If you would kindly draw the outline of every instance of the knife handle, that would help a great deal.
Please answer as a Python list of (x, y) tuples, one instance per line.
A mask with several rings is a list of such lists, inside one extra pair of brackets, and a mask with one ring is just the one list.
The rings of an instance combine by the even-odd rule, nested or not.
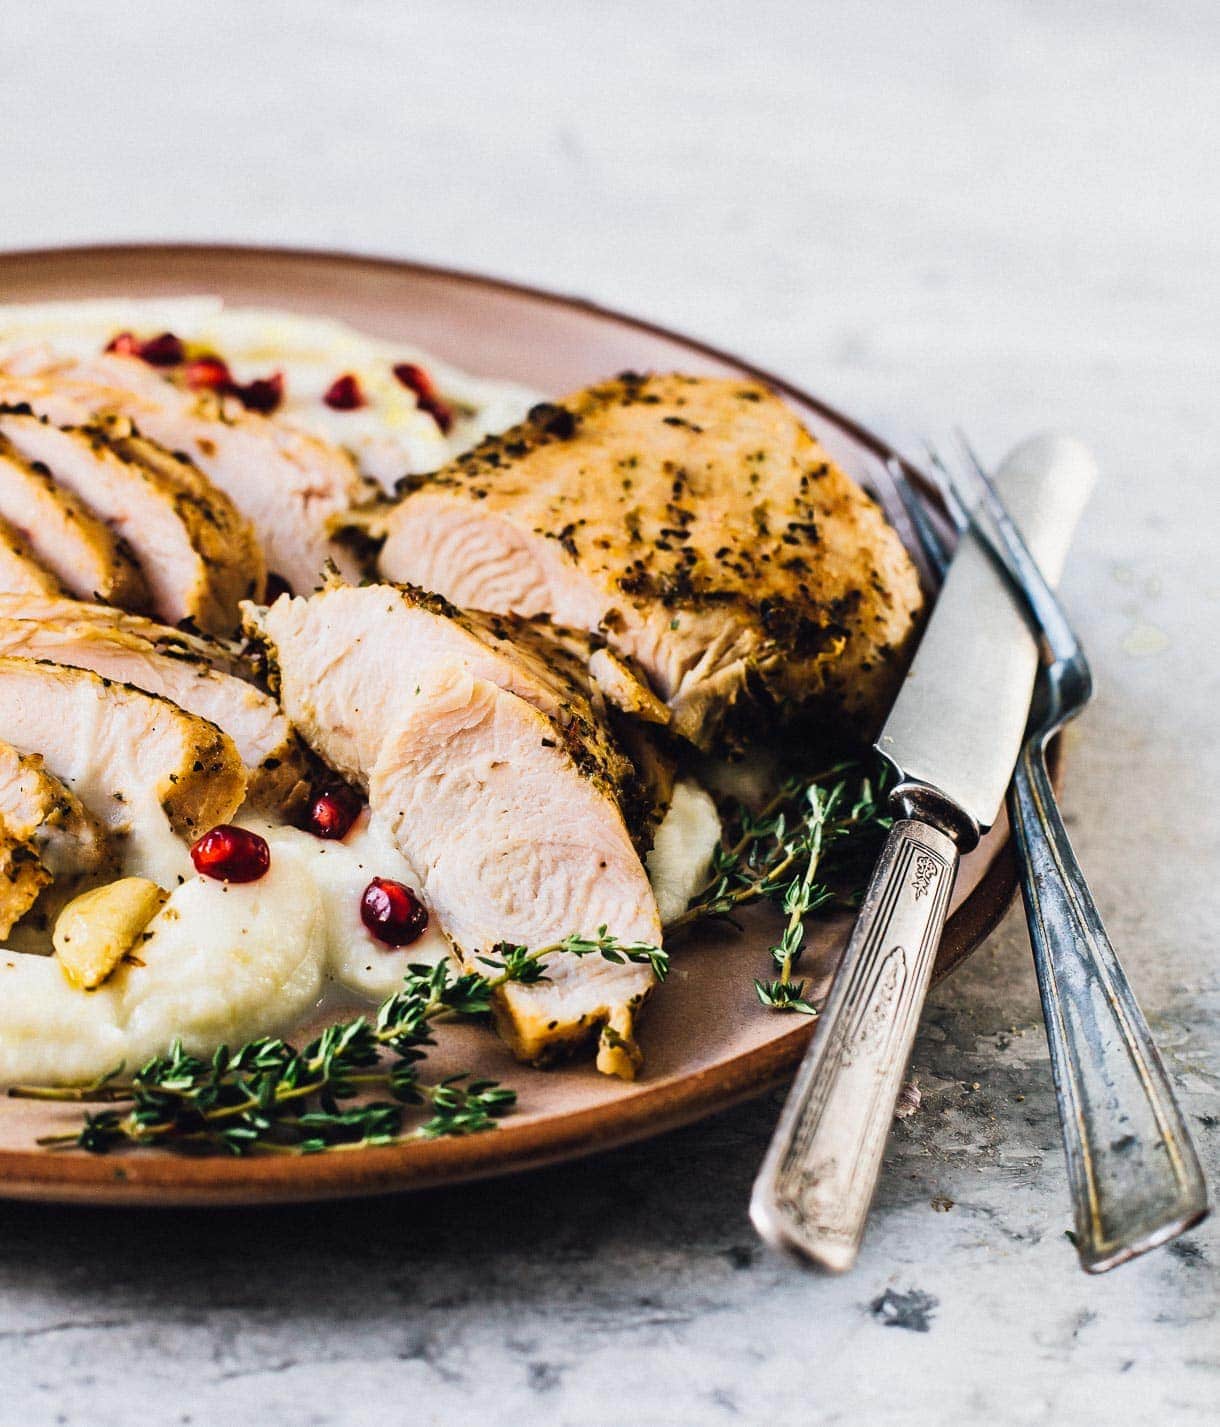
[(1207, 1214), (1207, 1190), (1191, 1139), (1148, 1028), (1100, 918), (1060, 817), (1046, 768), (1042, 740), (1031, 739), (1018, 760), (1010, 797), (1010, 811), (1020, 851), (1021, 880), (1049, 1044), (1073, 1203), (1077, 1252), (1086, 1271), (1102, 1272), (1177, 1235)]
[(925, 822), (902, 818), (892, 825), (810, 1046), (788, 1098), (753, 1191), (750, 1215), (759, 1234), (774, 1247), (796, 1252), (827, 1271), (843, 1272), (854, 1263), (881, 1166), (883, 1153), (932, 972), (959, 860), (955, 840)]

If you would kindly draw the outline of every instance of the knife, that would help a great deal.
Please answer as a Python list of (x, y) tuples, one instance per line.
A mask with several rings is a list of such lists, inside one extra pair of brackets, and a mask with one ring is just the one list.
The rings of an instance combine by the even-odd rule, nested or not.
[[(969, 528), (962, 537), (906, 677), (875, 746), (899, 776), (889, 800), (895, 815), (809, 1049), (801, 1065), (754, 1186), (749, 1212), (762, 1239), (832, 1272), (846, 1271), (856, 1259), (952, 894), (960, 857), (973, 848), (999, 815), (1021, 744), (1038, 666), (1038, 647), (1024, 614), (978, 537)], [(1092, 458), (1078, 443), (1051, 439), (1018, 447), (996, 476), (1004, 497), (1048, 579), (1057, 579), (1096, 473)]]

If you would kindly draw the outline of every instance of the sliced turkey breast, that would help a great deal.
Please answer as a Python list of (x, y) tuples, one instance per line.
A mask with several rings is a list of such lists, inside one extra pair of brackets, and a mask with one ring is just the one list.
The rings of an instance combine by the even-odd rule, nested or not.
[[(639, 668), (607, 647), (604, 638), (583, 629), (557, 624), (546, 615), (528, 617), (476, 610), (464, 610), (461, 617), (484, 641), (513, 651), (515, 657), (527, 660), (533, 668), (562, 676), (561, 693), (574, 683), (592, 698), (596, 708), (613, 707), (647, 723), (666, 725), (670, 719), (670, 709), (655, 696)], [(429, 595), (431, 600), (443, 600), (442, 596)]]
[[(575, 932), (591, 937), (603, 926), (622, 940), (658, 944), (662, 932), (654, 895), (616, 803), (553, 737), (553, 723), (525, 700), (453, 663), (441, 663), (420, 677), (419, 691), (398, 710), (395, 730), (382, 746), (368, 782), (373, 817), (384, 820), (422, 881), (423, 894), (470, 969), (483, 967), (476, 957), (502, 941), (539, 950)], [(497, 1022), (515, 1055), (532, 1062), (544, 1060), (603, 1029), (598, 1067), (630, 1078), (639, 1062), (633, 1035), (634, 1017), (655, 979), (649, 966), (556, 955), (546, 965), (547, 980), (531, 987), (511, 984), (498, 991)]]
[(36, 596), (62, 596), (65, 592), (63, 586), (50, 571), (41, 566), (28, 552), (28, 544), (13, 525), (0, 517), (0, 592)]
[(238, 624), (238, 601), (261, 596), (265, 578), (262, 553), (248, 521), (193, 465), (139, 435), (125, 418), (89, 427), (58, 427), (22, 408), (0, 408), (0, 431), (25, 458), (45, 465), (60, 488), (68, 489), (122, 538), (133, 553), (148, 587), (154, 614), (171, 625), (187, 621), (208, 633), (231, 634)]
[(666, 726), (671, 722), (671, 712), (668, 706), (657, 697), (646, 681), (629, 662), (607, 647), (591, 647), (587, 654), (587, 667), (590, 677), (599, 689), (607, 702), (626, 714), (647, 724)]
[(15, 924), (29, 912), (45, 888), (58, 879), (71, 881), (115, 864), (107, 834), (99, 822), (61, 781), (47, 770), (40, 755), (22, 753), (9, 744), (0, 741), (0, 938), (7, 938)]
[(328, 560), (345, 574), (358, 579), (361, 565), (344, 543), (331, 540), (330, 523), (366, 498), (370, 489), (345, 451), (301, 430), (245, 410), (236, 400), (179, 389), (137, 358), (105, 354), (89, 359), (69, 358), (40, 347), (9, 356), (0, 370), (0, 402), (25, 403), (57, 424), (86, 424), (98, 416), (119, 415), (132, 421), (143, 435), (191, 461), (250, 521), (266, 555), (267, 567), (303, 593), (315, 587)]
[(463, 607), (551, 616), (556, 622), (599, 632), (614, 650), (636, 661), (673, 712), (672, 729), (703, 748), (727, 741), (756, 723), (820, 710), (863, 739), (870, 736), (889, 705), (912, 638), (921, 598), (916, 570), (877, 506), (831, 461), (781, 400), (760, 384), (739, 380), (628, 374), (533, 411), (526, 423), (483, 443), (405, 496), (385, 522), (381, 569), (389, 577), (436, 590)]
[(566, 748), (613, 797), (634, 811), (639, 795), (632, 765), (598, 714), (578, 662), (561, 648), (551, 649), (549, 662), (539, 639), (531, 645), (514, 641), (514, 621), (467, 614), (438, 597), (407, 586), (374, 585), (351, 588), (333, 581), (311, 598), (282, 597), (266, 610), (245, 606), (247, 632), (265, 646), (285, 712), (307, 741), (340, 773), (365, 787), (382, 743), (395, 729), (421, 678), (440, 663), (456, 664), (524, 699), (552, 722), (550, 737)]
[(27, 554), (56, 578), (69, 592), (84, 599), (94, 598), (137, 609), (148, 608), (148, 590), (127, 545), (70, 492), (57, 485), (43, 465), (29, 461), (0, 433), (0, 516), (16, 533)]
[[(387, 819), (399, 846), (420, 877), (442, 927), (467, 959), (503, 940), (538, 947), (575, 932), (592, 935), (604, 923), (615, 936), (655, 943), (661, 932), (655, 901), (623, 813), (638, 804), (641, 778), (598, 716), (562, 650), (548, 665), (537, 648), (525, 652), (509, 639), (509, 620), (477, 620), (414, 588), (332, 586), (308, 599), (282, 597), (265, 612), (247, 608), (249, 628), (265, 642), (285, 712), (322, 758), (368, 791), (374, 820)], [(553, 1005), (540, 987), (522, 1000), (514, 987), (502, 1002), (504, 1033), (519, 1055), (535, 1060), (607, 1024), (602, 1066), (626, 1074), (632, 1069), (631, 1015), (652, 981), (649, 967), (614, 967), (593, 957), (577, 962), (560, 957), (563, 991)]]
[(157, 834), (148, 824), (158, 822), (180, 838), (191, 839), (233, 815), (245, 795), (246, 775), (233, 741), (215, 725), (186, 712), (168, 700), (80, 669), (31, 659), (0, 657), (0, 738), (23, 752), (42, 754), (47, 766), (113, 834), (136, 840)]
[(160, 648), (155, 638), (128, 628), (83, 621), (37, 621), (5, 619), (0, 610), (0, 655), (40, 659), (91, 670), (99, 675), (172, 700), (179, 707), (213, 723), (233, 739), (249, 779), (248, 800), (255, 807), (277, 811), (287, 809), (303, 795), (310, 775), (306, 750), (275, 700), (252, 684), (217, 669), (194, 652), (174, 646), (175, 631), (163, 630), (166, 641)]
[(83, 601), (64, 596), (31, 592), (22, 594), (0, 593), (0, 619), (65, 624), (85, 622), (98, 627), (120, 630), (140, 638), (153, 645), (156, 650), (171, 657), (187, 657), (202, 660), (220, 671), (253, 682), (258, 674), (255, 659), (247, 656), (237, 644), (166, 626), (154, 620), (109, 605)]

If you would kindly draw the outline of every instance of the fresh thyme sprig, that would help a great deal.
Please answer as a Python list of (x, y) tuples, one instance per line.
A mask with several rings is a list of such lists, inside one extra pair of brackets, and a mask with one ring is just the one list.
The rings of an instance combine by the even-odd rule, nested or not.
[(784, 929), (770, 952), (779, 974), (775, 980), (753, 982), (758, 1001), (772, 1009), (816, 1015), (815, 1008), (805, 997), (806, 982), (792, 978), (805, 944), (806, 918), (828, 906), (854, 905), (861, 893), (869, 854), (893, 821), (886, 811), (884, 775), (855, 762), (842, 762), (809, 776), (789, 778), (759, 812), (738, 805), (731, 813), (708, 880), (681, 916), (667, 926), (667, 933), (708, 918), (731, 921), (737, 909), (758, 901), (772, 902), (785, 916)]
[(528, 984), (545, 979), (545, 958), (556, 953), (581, 957), (596, 954), (615, 965), (630, 962), (650, 965), (658, 980), (664, 980), (669, 970), (669, 956), (661, 947), (642, 942), (624, 943), (608, 933), (606, 925), (602, 925), (593, 939), (574, 933), (561, 941), (533, 952), (522, 946), (513, 946), (504, 942), (497, 944), (490, 955), (479, 955), (478, 960), (499, 972), (494, 985), (507, 981)]
[[(602, 925), (593, 938), (577, 935), (535, 950), (501, 943), (479, 959), (496, 974), (455, 973), (448, 964), (412, 966), (402, 988), (382, 1003), (375, 1014), (331, 1025), (301, 1050), (278, 1038), (258, 1038), (233, 1051), (222, 1045), (208, 1060), (189, 1054), (178, 1041), (122, 1083), (116, 1073), (86, 1087), (15, 1087), (9, 1095), (46, 1100), (127, 1102), (128, 1108), (87, 1112), (81, 1129), (41, 1139), (41, 1145), (78, 1146), (100, 1154), (121, 1145), (170, 1144), (181, 1148), (222, 1149), (239, 1156), (258, 1150), (304, 1153), (484, 1132), (513, 1107), (517, 1092), (489, 1080), (460, 1075), (432, 1084), (421, 1079), (420, 1067), (434, 1041), (433, 1022), (448, 1016), (479, 1016), (491, 1010), (493, 991), (510, 982), (534, 984), (545, 979), (548, 959), (557, 955), (599, 955), (612, 963), (647, 962), (662, 979), (668, 970), (668, 956), (657, 946), (617, 941)], [(404, 1133), (404, 1111), (409, 1107), (425, 1107), (428, 1117)]]

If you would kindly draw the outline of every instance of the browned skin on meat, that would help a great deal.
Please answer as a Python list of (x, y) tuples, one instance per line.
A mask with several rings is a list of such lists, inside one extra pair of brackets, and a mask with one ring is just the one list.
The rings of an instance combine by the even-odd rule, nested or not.
[(7, 938), (15, 924), (32, 909), (42, 893), (55, 880), (74, 882), (82, 875), (116, 868), (117, 860), (104, 828), (67, 787), (47, 770), (40, 755), (22, 753), (7, 743), (0, 742), (0, 937)]
[(552, 689), (558, 702), (544, 709), (565, 731), (565, 740), (579, 763), (604, 772), (605, 784), (621, 808), (637, 846), (646, 852), (672, 793), (674, 761), (640, 722), (662, 724), (667, 721), (654, 695), (627, 663), (609, 658), (601, 640), (582, 631), (555, 625), (546, 617), (531, 618), (457, 609), (442, 597), (404, 586), (412, 599), (441, 612), (504, 656), (521, 662), (543, 686)]
[(742, 380), (628, 374), (535, 409), (525, 424), (485, 441), (405, 497), (385, 521), (381, 567), (386, 576), (438, 591), (461, 606), (552, 617), (556, 622), (599, 632), (614, 651), (635, 660), (672, 712), (672, 730), (706, 749), (766, 726), (817, 712), (860, 739), (871, 738), (889, 706), (914, 635), (921, 599), (916, 570), (877, 506), (826, 454), (779, 398), (759, 384)]
[(328, 560), (358, 579), (362, 566), (344, 544), (330, 539), (330, 522), (369, 496), (372, 489), (359, 475), (351, 458), (341, 448), (288, 425), (246, 410), (234, 399), (180, 389), (135, 357), (102, 354), (86, 359), (71, 358), (40, 347), (9, 354), (0, 365), (0, 403), (24, 403), (56, 424), (87, 424), (113, 415), (132, 421), (142, 434), (192, 462), (249, 520), (265, 553), (267, 567), (303, 593), (315, 587)]
[[(50, 768), (70, 783), (66, 768), (73, 763), (83, 744), (106, 750), (106, 757), (121, 757), (137, 771), (141, 785), (153, 791), (175, 833), (188, 840), (231, 817), (243, 800), (248, 779), (233, 741), (214, 724), (185, 712), (171, 701), (80, 669), (32, 659), (0, 657), (0, 737), (22, 752), (43, 754)], [(124, 800), (89, 807), (112, 830), (125, 828), (128, 814)]]
[(59, 486), (69, 491), (128, 544), (141, 568), (155, 613), (168, 624), (188, 623), (210, 634), (232, 634), (239, 623), (238, 601), (262, 596), (265, 579), (262, 553), (249, 524), (191, 463), (141, 436), (129, 420), (115, 417), (89, 426), (57, 426), (20, 406), (0, 406), (0, 431), (27, 459), (44, 463)]
[[(641, 846), (649, 845), (656, 814), (656, 779), (641, 778), (615, 735), (599, 688), (565, 638), (537, 622), (461, 611), (439, 596), (407, 586), (377, 585), (354, 587), (333, 579), (310, 599), (282, 597), (265, 611), (246, 605), (246, 632), (266, 648), (273, 673), (277, 670), (284, 709), (303, 735), (340, 772), (365, 787), (370, 768), (361, 750), (374, 747), (412, 696), (420, 674), (441, 658), (456, 662), (526, 700), (551, 721), (554, 737), (578, 766), (614, 800)], [(349, 647), (367, 647), (371, 663), (338, 658)]]
[(0, 591), (19, 596), (65, 596), (64, 587), (52, 573), (37, 562), (29, 552), (28, 544), (12, 524), (0, 517)]
[(141, 638), (168, 657), (198, 659), (221, 671), (257, 684), (259, 677), (258, 660), (252, 655), (248, 656), (236, 643), (168, 627), (150, 618), (105, 604), (74, 599), (63, 595), (38, 592), (12, 593), (0, 593), (0, 619), (27, 621), (47, 625), (60, 625), (86, 622)]
[(133, 628), (75, 619), (34, 620), (5, 618), (0, 607), (0, 655), (39, 659), (77, 667), (167, 698), (186, 711), (213, 722), (233, 739), (249, 777), (248, 800), (252, 806), (274, 812), (288, 811), (304, 798), (311, 769), (306, 750), (275, 700), (249, 682), (220, 669), (181, 642), (178, 632), (141, 621)]
[(72, 594), (84, 599), (100, 598), (113, 604), (142, 611), (148, 609), (149, 595), (144, 579), (128, 547), (103, 521), (99, 520), (77, 496), (57, 484), (44, 464), (30, 461), (0, 433), (0, 515), (17, 534), (19, 546)]

